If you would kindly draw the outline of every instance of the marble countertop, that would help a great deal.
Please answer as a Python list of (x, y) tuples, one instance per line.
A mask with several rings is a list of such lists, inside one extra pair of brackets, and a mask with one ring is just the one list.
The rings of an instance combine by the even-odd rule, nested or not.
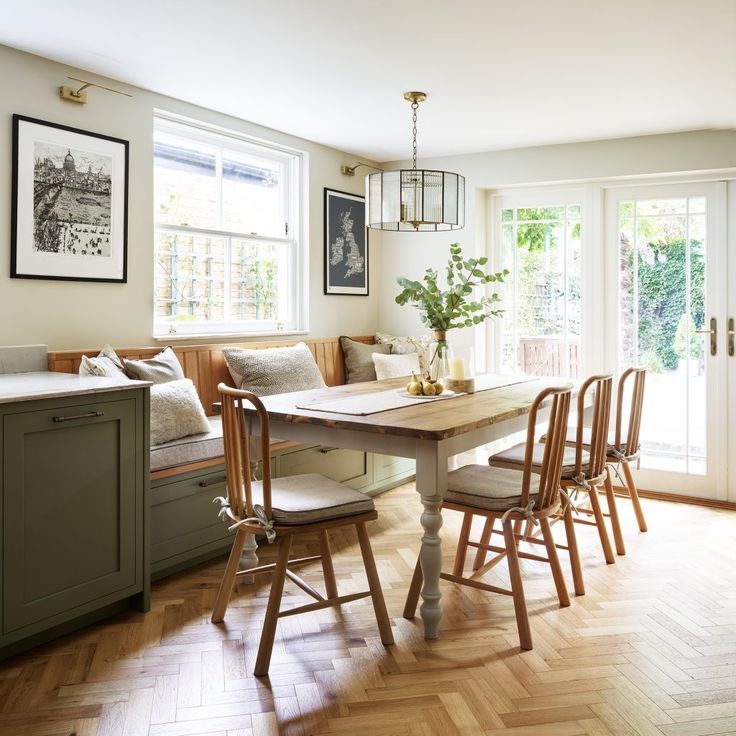
[(0, 404), (22, 401), (99, 393), (151, 386), (150, 382), (109, 377), (85, 376), (56, 372), (41, 371), (0, 375)]

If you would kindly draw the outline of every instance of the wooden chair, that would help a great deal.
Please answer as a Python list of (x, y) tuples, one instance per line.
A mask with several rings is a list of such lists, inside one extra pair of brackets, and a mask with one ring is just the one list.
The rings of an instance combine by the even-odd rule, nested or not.
[[(564, 451), (570, 400), (570, 387), (544, 389), (533, 401), (529, 414), (523, 471), (492, 468), (486, 465), (469, 465), (449, 473), (443, 508), (462, 512), (464, 516), (453, 573), (441, 573), (441, 579), (513, 597), (521, 649), (532, 649), (532, 642), (518, 558), (549, 562), (561, 606), (569, 606), (570, 602), (550, 526), (549, 518), (560, 512), (560, 474)], [(478, 581), (480, 571), (467, 578), (462, 576), (467, 546), (480, 548), (482, 544), (468, 541), (473, 515), (480, 515), (492, 520), (500, 519), (505, 546), (500, 548), (484, 542), (483, 548), (500, 554), (488, 564), (494, 564), (506, 555), (510, 573), (511, 591)], [(548, 432), (549, 441), (543, 448), (539, 472), (533, 472), (535, 440), (534, 435), (540, 405), (547, 400), (551, 401)], [(545, 545), (547, 557), (520, 551), (517, 546), (524, 537), (514, 529), (518, 521), (541, 526), (543, 541), (530, 537), (528, 541)], [(414, 572), (403, 615), (410, 619), (414, 617), (423, 578), (419, 560)], [(566, 521), (569, 548), (574, 567), (580, 568), (573, 523)]]
[[(238, 390), (221, 383), (218, 388), (221, 395), (228, 499), (221, 498), (222, 514), (236, 534), (212, 613), (212, 623), (223, 622), (236, 577), (274, 572), (254, 673), (257, 677), (268, 673), (278, 618), (334, 606), (371, 595), (381, 639), (384, 645), (393, 644), (393, 636), (365, 523), (378, 518), (371, 498), (321, 475), (313, 474), (271, 479), (268, 414), (259, 398), (250, 392)], [(328, 540), (327, 530), (355, 525), (370, 591), (339, 596)], [(265, 533), (269, 542), (280, 539), (277, 562), (238, 571), (240, 556), (248, 534)], [(262, 466), (262, 481), (251, 480), (248, 426), (243, 409), (249, 403), (256, 411), (259, 419)], [(294, 573), (291, 569), (320, 559), (325, 581), (326, 596), (322, 595), (308, 583)], [(320, 547), (320, 555), (289, 560), (292, 539), (305, 534), (317, 534)], [(295, 608), (279, 610), (286, 577), (317, 601)]]
[[(621, 467), (625, 480), (625, 488), (632, 503), (640, 531), (646, 533), (648, 529), (641, 505), (636, 485), (629, 465), (640, 458), (640, 430), (643, 406), (646, 369), (632, 367), (623, 372), (618, 382), (616, 421), (613, 442), (609, 442), (607, 449), (607, 462), (615, 468)], [(633, 375), (633, 385), (629, 406), (627, 430), (623, 431), (622, 423), (624, 415), (624, 402), (627, 380)], [(608, 478), (607, 491), (610, 486), (610, 477)]]
[[(563, 458), (561, 473), (561, 483), (563, 490), (563, 520), (567, 505), (573, 509), (572, 522), (594, 526), (598, 531), (605, 560), (609, 565), (615, 562), (605, 522), (605, 517), (610, 517), (618, 553), (624, 555), (625, 551), (614, 495), (606, 465), (607, 461), (606, 448), (610, 415), (612, 388), (612, 375), (593, 375), (581, 385), (577, 399), (577, 427), (567, 430), (566, 442), (568, 447)], [(494, 467), (521, 469), (523, 465), (524, 444), (512, 447), (489, 458), (489, 464)], [(538, 472), (546, 436), (542, 436), (535, 446), (533, 472)], [(589, 403), (589, 394), (593, 391), (591, 428), (584, 427), (585, 406)], [(598, 497), (598, 488), (605, 486), (608, 503), (608, 512), (603, 512)], [(586, 494), (590, 502), (590, 508), (584, 507), (576, 500), (581, 491)], [(485, 553), (479, 548), (476, 558), (476, 564), (479, 568), (483, 563)], [(573, 575), (577, 571), (573, 565)], [(584, 518), (591, 515), (593, 519)]]

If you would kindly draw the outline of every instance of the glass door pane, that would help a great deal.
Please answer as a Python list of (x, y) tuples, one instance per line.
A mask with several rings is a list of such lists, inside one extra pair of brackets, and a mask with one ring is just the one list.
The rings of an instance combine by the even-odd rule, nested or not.
[(501, 321), (501, 371), (542, 376), (580, 376), (581, 292), (580, 204), (540, 207), (510, 207), (501, 209), (501, 266), (509, 269), (510, 274), (501, 292), (505, 313)]

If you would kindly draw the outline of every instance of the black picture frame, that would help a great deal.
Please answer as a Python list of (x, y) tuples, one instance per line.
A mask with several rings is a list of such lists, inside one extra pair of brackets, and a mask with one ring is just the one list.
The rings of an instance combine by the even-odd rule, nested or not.
[(118, 138), (21, 115), (13, 114), (11, 237), (10, 277), (14, 278), (68, 281), (127, 283), (129, 162), (129, 141)]
[(369, 241), (365, 210), (365, 197), (324, 187), (324, 295), (342, 295), (369, 296)]

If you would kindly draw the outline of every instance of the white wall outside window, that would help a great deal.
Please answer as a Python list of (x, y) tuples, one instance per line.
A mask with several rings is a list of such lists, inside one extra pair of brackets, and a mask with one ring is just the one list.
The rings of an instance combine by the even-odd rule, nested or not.
[(303, 158), (305, 154), (188, 121), (157, 115), (154, 122), (154, 334), (158, 336), (251, 335), (306, 331), (306, 285), (301, 213)]

